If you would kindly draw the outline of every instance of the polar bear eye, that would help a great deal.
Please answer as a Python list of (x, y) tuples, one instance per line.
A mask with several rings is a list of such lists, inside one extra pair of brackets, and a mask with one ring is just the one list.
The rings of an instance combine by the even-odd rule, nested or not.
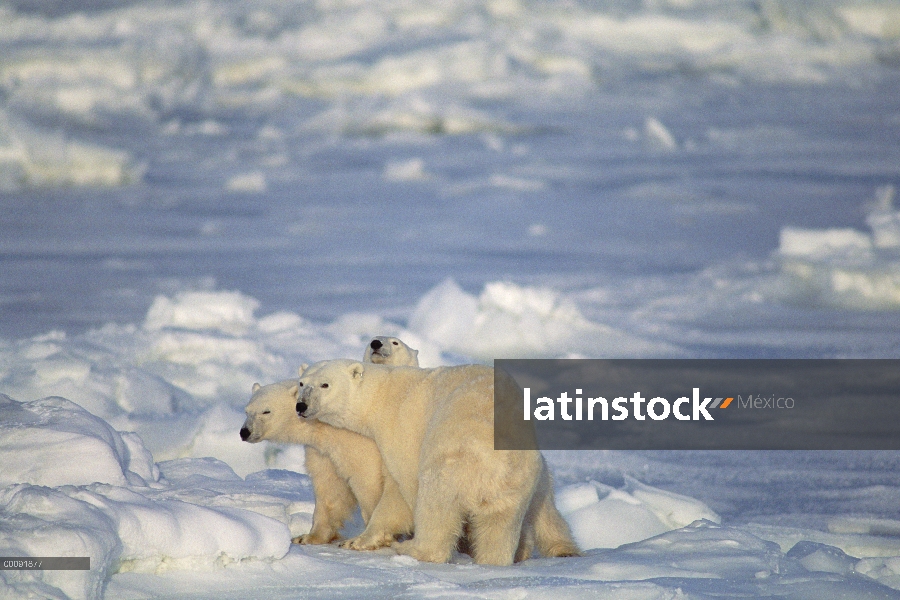
[(266, 414), (270, 414), (271, 411), (269, 410), (265, 410), (261, 413), (265, 415)]
[(397, 346), (400, 344), (396, 341), (392, 341), (392, 343), (393, 345)]
[(330, 384), (324, 383), (319, 386), (324, 389), (328, 388)]
[(302, 381), (298, 383), (299, 387), (303, 387), (303, 385), (304, 385)]

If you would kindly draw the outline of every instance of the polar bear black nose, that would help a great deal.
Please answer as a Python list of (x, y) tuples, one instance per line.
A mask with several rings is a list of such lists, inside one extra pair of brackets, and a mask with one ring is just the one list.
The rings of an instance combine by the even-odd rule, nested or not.
[(240, 436), (243, 441), (246, 441), (250, 435), (250, 430), (246, 427), (242, 427), (240, 430)]
[(308, 407), (308, 406), (305, 402), (301, 401), (296, 404), (296, 410), (298, 414), (298, 415), (302, 415), (307, 411)]
[(370, 346), (373, 350), (377, 350), (380, 349), (383, 345), (381, 341), (377, 339), (373, 339), (371, 343), (370, 342)]

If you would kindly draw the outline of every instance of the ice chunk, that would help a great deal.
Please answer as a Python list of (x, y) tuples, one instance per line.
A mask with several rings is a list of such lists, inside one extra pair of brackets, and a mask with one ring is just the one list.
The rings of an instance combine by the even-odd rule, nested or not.
[(854, 569), (858, 559), (848, 555), (842, 550), (833, 546), (809, 541), (801, 541), (796, 544), (786, 553), (786, 557), (797, 559), (804, 568), (810, 571), (833, 573), (844, 575), (851, 573)]
[(792, 227), (786, 227), (781, 230), (780, 237), (779, 252), (784, 256), (822, 259), (835, 256), (855, 256), (868, 257), (871, 253), (873, 245), (869, 235), (850, 228), (836, 228), (821, 230), (804, 229)]
[(900, 589), (900, 556), (893, 556), (891, 557), (875, 557), (865, 558), (856, 563), (854, 568), (856, 572), (876, 580), (885, 585), (895, 589)]
[(786, 297), (793, 301), (800, 301), (858, 309), (894, 309), (900, 306), (900, 266), (896, 251), (900, 246), (900, 213), (893, 210), (892, 203), (895, 192), (894, 186), (886, 185), (876, 190), (876, 205), (867, 218), (872, 235), (850, 228), (815, 230), (787, 227), (782, 229), (778, 254)]
[(465, 292), (452, 280), (448, 278), (421, 298), (409, 320), (409, 329), (417, 335), (450, 351), (481, 360), (489, 360), (496, 357), (522, 358), (590, 356), (665, 355), (675, 352), (667, 343), (651, 344), (638, 337), (586, 319), (574, 302), (556, 291), (548, 288), (522, 286), (509, 282), (488, 282), (477, 298)]
[(102, 597), (103, 587), (112, 569), (157, 571), (172, 568), (208, 568), (250, 558), (277, 559), (287, 554), (291, 535), (288, 524), (299, 525), (305, 515), (297, 502), (309, 499), (309, 492), (280, 497), (249, 489), (230, 467), (213, 459), (165, 465), (171, 481), (160, 478), (160, 471), (137, 434), (116, 432), (109, 424), (64, 398), (52, 398), (22, 403), (0, 395), (0, 503), (0, 553), (4, 556), (90, 556), (91, 571), (0, 573), (0, 589), (13, 590), (17, 595), (85, 599)]
[(517, 357), (551, 355), (566, 347), (570, 339), (591, 330), (598, 331), (602, 328), (587, 321), (573, 304), (563, 299), (554, 291), (546, 288), (523, 287), (507, 282), (491, 282), (486, 284), (482, 293), (477, 300), (464, 292), (449, 279), (423, 297), (410, 320), (410, 328), (423, 335), (442, 342), (454, 350), (480, 358), (496, 356)]
[(257, 171), (236, 175), (230, 178), (226, 184), (226, 190), (233, 192), (260, 193), (267, 191), (267, 181), (264, 173)]
[(665, 532), (684, 527), (697, 521), (718, 522), (720, 517), (701, 501), (655, 488), (626, 477), (625, 488), (618, 489), (596, 482), (567, 486), (558, 491), (556, 498), (557, 506), (570, 525), (577, 542), (583, 549), (600, 548), (612, 548), (650, 538)]
[(145, 320), (144, 327), (149, 330), (159, 330), (165, 328), (175, 328), (193, 330), (212, 330), (239, 335), (245, 333), (255, 323), (254, 314), (259, 305), (258, 301), (236, 292), (181, 292), (173, 299), (163, 296), (157, 296), (149, 310)]
[(646, 506), (668, 527), (674, 529), (684, 527), (696, 521), (703, 520), (719, 524), (722, 518), (705, 504), (697, 499), (667, 491), (644, 484), (631, 477), (626, 476), (624, 489)]
[(873, 231), (874, 245), (878, 248), (900, 248), (900, 211), (893, 210), (893, 200), (897, 191), (893, 185), (887, 185), (879, 188), (876, 192), (876, 208), (868, 215), (866, 222)]
[(12, 122), (0, 108), (0, 190), (12, 191), (32, 187), (89, 186), (118, 186), (133, 182), (140, 178), (142, 170), (127, 152), (72, 140), (61, 135), (45, 132), (20, 122)]
[(701, 520), (684, 527), (617, 549), (617, 555), (643, 561), (646, 568), (664, 565), (668, 567), (707, 576), (713, 573), (718, 577), (748, 579), (764, 579), (782, 571), (783, 556), (777, 544), (760, 539), (737, 528), (721, 526), (710, 522)]
[(158, 570), (163, 564), (167, 568), (204, 566), (252, 557), (263, 558), (280, 558), (289, 550), (289, 531), (284, 523), (250, 510), (220, 506), (206, 506), (174, 499), (165, 499), (114, 486), (92, 486), (71, 492), (72, 497), (98, 508), (115, 522), (118, 535), (122, 541), (121, 570)]
[(245, 419), (244, 413), (223, 404), (216, 404), (206, 411), (201, 417), (195, 434), (188, 444), (182, 451), (184, 455), (199, 457), (213, 456), (226, 462), (241, 476), (267, 468), (266, 459), (267, 444), (248, 444), (242, 441), (239, 434), (240, 429)]
[(644, 127), (644, 135), (648, 145), (655, 149), (670, 152), (674, 151), (678, 149), (678, 144), (675, 138), (669, 130), (657, 118), (649, 117), (645, 120)]
[(451, 279), (446, 279), (422, 297), (419, 301), (409, 321), (410, 328), (431, 339), (455, 342), (465, 335), (469, 327), (475, 320), (478, 310), (478, 303), (476, 299), (460, 288), (456, 282)]

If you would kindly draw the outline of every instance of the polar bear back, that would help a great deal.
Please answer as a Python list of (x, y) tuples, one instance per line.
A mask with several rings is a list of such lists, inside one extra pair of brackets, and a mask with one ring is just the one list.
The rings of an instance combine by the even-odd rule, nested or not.
[[(493, 369), (482, 365), (463, 365), (424, 369), (415, 367), (391, 366), (338, 359), (315, 364), (308, 369), (300, 380), (301, 398), (309, 405), (308, 394), (318, 394), (318, 403), (315, 409), (323, 414), (308, 414), (312, 418), (356, 431), (359, 427), (346, 421), (359, 411), (369, 411), (374, 421), (379, 421), (382, 429), (400, 426), (410, 434), (426, 431), (436, 413), (442, 414), (437, 420), (448, 418), (450, 412), (474, 416), (493, 424)], [(331, 393), (321, 394), (323, 383)], [(374, 432), (362, 432), (367, 436), (375, 438)]]

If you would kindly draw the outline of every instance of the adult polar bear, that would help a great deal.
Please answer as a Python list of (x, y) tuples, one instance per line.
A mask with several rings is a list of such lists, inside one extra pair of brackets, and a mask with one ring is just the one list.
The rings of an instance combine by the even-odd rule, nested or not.
[[(370, 549), (390, 544), (394, 540), (378, 537), (386, 531), (402, 534), (412, 533), (412, 515), (394, 482), (386, 473), (378, 450), (373, 441), (356, 433), (319, 422), (299, 419), (295, 409), (299, 393), (298, 380), (292, 379), (263, 386), (257, 383), (253, 385), (251, 399), (245, 410), (247, 417), (240, 431), (242, 440), (251, 443), (267, 441), (305, 445), (305, 466), (312, 483), (315, 501), (311, 531), (292, 539), (297, 544), (326, 544), (338, 538), (340, 530), (358, 505), (367, 528), (363, 533), (342, 543), (343, 548)], [(367, 345), (363, 360), (381, 364), (418, 366), (417, 352), (396, 337), (378, 336)], [(305, 364), (300, 370), (300, 375), (307, 368)], [(383, 495), (386, 501), (378, 507)]]
[(478, 564), (507, 565), (530, 556), (534, 542), (543, 556), (569, 556), (579, 554), (568, 527), (553, 503), (552, 483), (539, 450), (506, 451), (493, 449), (493, 368), (477, 365), (425, 369), (368, 364), (347, 360), (334, 360), (317, 363), (308, 368), (300, 379), (301, 395), (296, 409), (301, 416), (316, 419), (374, 438), (388, 471), (414, 514), (414, 538), (396, 545), (398, 551), (423, 561), (448, 562), (466, 522), (473, 557)]

